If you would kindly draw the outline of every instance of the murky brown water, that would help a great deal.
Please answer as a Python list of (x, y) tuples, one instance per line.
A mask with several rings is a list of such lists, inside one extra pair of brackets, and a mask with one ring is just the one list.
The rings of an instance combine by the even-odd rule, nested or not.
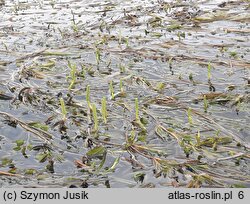
[[(248, 186), (250, 181), (249, 150), (250, 146), (249, 123), (249, 81), (250, 55), (249, 38), (250, 28), (249, 1), (137, 1), (132, 0), (118, 1), (56, 1), (6, 1), (0, 4), (0, 158), (0, 186), (61, 186), (80, 185), (87, 182), (90, 187), (160, 187), (183, 186), (195, 187), (214, 186), (227, 187), (238, 184)], [(94, 122), (93, 111), (89, 113), (86, 98), (86, 86), (90, 85), (90, 101), (97, 106), (98, 131), (94, 133)], [(67, 114), (65, 122), (66, 130), (62, 124), (62, 113), (60, 105), (60, 97), (65, 101)], [(108, 117), (106, 125), (103, 119), (101, 100), (106, 96)], [(139, 116), (142, 122), (147, 121), (144, 126), (137, 122), (135, 111), (135, 97), (139, 102)], [(71, 88), (72, 78), (72, 68), (76, 65), (75, 79)], [(89, 156), (90, 149), (99, 150), (104, 152)], [(110, 81), (113, 85), (115, 100), (111, 99)], [(41, 148), (46, 142), (50, 148)], [(200, 142), (196, 137), (200, 131)], [(48, 134), (54, 138), (47, 139)], [(89, 161), (85, 162), (86, 154)], [(54, 163), (53, 170), (50, 162)]]

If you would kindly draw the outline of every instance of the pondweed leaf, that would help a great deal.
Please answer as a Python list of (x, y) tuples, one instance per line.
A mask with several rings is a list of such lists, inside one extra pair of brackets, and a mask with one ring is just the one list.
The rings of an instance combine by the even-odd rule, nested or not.
[(120, 160), (120, 157), (117, 157), (114, 162), (113, 165), (106, 171), (109, 172), (114, 171), (116, 166), (117, 166)]
[(98, 146), (90, 150), (86, 153), (87, 156), (94, 157), (103, 155), (106, 151), (106, 148), (102, 146)]
[(134, 180), (138, 183), (138, 182), (142, 183), (144, 180), (146, 174), (142, 172), (138, 172), (140, 173), (136, 173), (134, 176)]
[(41, 129), (41, 130), (48, 131), (49, 127), (46, 125), (42, 124), (39, 122), (33, 122), (28, 124), (31, 125), (33, 127)]
[(41, 163), (45, 162), (47, 160), (48, 156), (48, 154), (46, 153), (40, 153), (42, 154), (37, 154), (36, 157), (37, 160)]
[(24, 140), (17, 140), (15, 141), (17, 146), (22, 146), (24, 144)]
[(30, 175), (32, 175), (36, 173), (36, 170), (34, 169), (26, 169), (25, 172), (25, 174)]

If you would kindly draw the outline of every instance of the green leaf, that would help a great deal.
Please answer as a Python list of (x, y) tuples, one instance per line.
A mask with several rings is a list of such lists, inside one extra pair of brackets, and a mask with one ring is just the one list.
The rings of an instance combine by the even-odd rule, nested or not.
[(13, 168), (9, 170), (8, 173), (15, 174), (16, 174), (16, 170), (18, 169), (15, 168)]
[(208, 71), (208, 80), (212, 79), (211, 78), (211, 65), (209, 61), (207, 69)]
[(135, 112), (136, 122), (138, 123), (140, 121), (139, 112), (139, 107), (138, 98), (135, 98)]
[(63, 156), (64, 155), (59, 155), (59, 154), (55, 156), (55, 159), (61, 163), (65, 160)]
[(61, 110), (63, 116), (63, 120), (66, 121), (66, 117), (67, 113), (65, 103), (63, 98), (58, 99), (60, 100)]
[(115, 98), (113, 85), (112, 81), (110, 81), (109, 88), (110, 93), (111, 95), (111, 99), (114, 100)]
[(98, 120), (96, 106), (93, 102), (92, 106), (92, 110), (94, 121), (94, 130), (92, 131), (97, 132), (98, 130)]
[(15, 151), (20, 151), (21, 150), (21, 146), (17, 146), (12, 149)]
[(26, 153), (27, 147), (25, 146), (23, 146), (21, 150), (21, 152), (25, 158), (29, 158), (28, 157)]
[(200, 131), (198, 131), (198, 132), (195, 138), (196, 138), (196, 142), (197, 146), (199, 146), (201, 142), (200, 135)]
[(156, 86), (155, 90), (157, 91), (161, 91), (165, 88), (166, 84), (162, 82), (159, 82)]
[(33, 122), (28, 124), (31, 125), (31, 126), (45, 131), (49, 131), (48, 130), (49, 127), (46, 125), (44, 125), (38, 122)]
[(241, 183), (237, 184), (233, 184), (232, 187), (235, 188), (248, 188), (243, 184), (239, 184)]
[(93, 157), (102, 155), (106, 152), (106, 148), (105, 148), (102, 146), (98, 146), (90, 150), (85, 154), (88, 156), (89, 156)]
[(92, 108), (90, 101), (90, 87), (91, 86), (87, 85), (86, 90), (86, 99), (89, 109), (93, 109)]
[(101, 111), (103, 120), (106, 125), (107, 121), (107, 114), (106, 101), (106, 97), (103, 97), (101, 102), (102, 104), (102, 106)]
[(42, 174), (41, 174), (37, 176), (37, 180), (44, 180), (49, 176)]
[(172, 31), (179, 29), (181, 29), (182, 26), (179, 24), (171, 24), (173, 25), (169, 25), (167, 28), (167, 31), (171, 32)]
[(136, 136), (135, 131), (133, 130), (131, 130), (130, 136), (128, 138), (128, 142), (129, 144), (133, 144), (135, 142)]
[(145, 117), (141, 117), (140, 120), (143, 125), (147, 125), (148, 123), (148, 121)]
[(36, 170), (34, 169), (26, 169), (25, 174), (32, 175), (36, 173)]
[(17, 145), (18, 146), (22, 146), (24, 144), (24, 140), (17, 140), (15, 141)]
[(2, 166), (4, 166), (8, 165), (12, 163), (12, 159), (4, 158), (1, 159), (2, 163)]
[(118, 164), (120, 160), (120, 157), (117, 157), (114, 162), (113, 165), (106, 171), (109, 172), (114, 171), (115, 168)]
[(145, 142), (146, 142), (147, 136), (147, 132), (144, 130), (143, 130), (139, 132), (138, 135), (138, 141)]
[(31, 151), (33, 147), (30, 143), (29, 145), (28, 143), (27, 148), (30, 152)]
[(43, 153), (36, 155), (36, 159), (41, 163), (45, 162), (48, 157), (48, 154), (46, 153)]
[(138, 172), (140, 173), (136, 173), (134, 176), (134, 180), (137, 182), (141, 182), (141, 184), (144, 180), (146, 174), (142, 172)]
[(106, 155), (107, 155), (106, 151), (103, 155), (102, 161), (101, 162), (98, 168), (97, 169), (97, 173), (96, 171), (97, 175), (103, 166), (106, 160)]

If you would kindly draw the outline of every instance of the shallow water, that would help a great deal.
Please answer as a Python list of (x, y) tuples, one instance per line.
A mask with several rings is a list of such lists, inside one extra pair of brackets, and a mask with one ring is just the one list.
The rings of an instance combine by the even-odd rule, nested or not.
[[(0, 186), (80, 186), (84, 180), (92, 187), (107, 187), (109, 182), (111, 187), (171, 187), (176, 181), (178, 186), (190, 186), (196, 179), (195, 175), (208, 175), (213, 181), (206, 179), (195, 186), (218, 186), (227, 187), (237, 184), (249, 186), (250, 177), (249, 156), (250, 139), (249, 130), (249, 86), (250, 50), (249, 45), (250, 21), (248, 1), (231, 1), (227, 3), (223, 1), (137, 1), (133, 0), (117, 1), (51, 1), (6, 1), (0, 8), (0, 101), (0, 156), (2, 160), (0, 171), (14, 173), (8, 177), (0, 175)], [(99, 157), (92, 158), (89, 165), (78, 168), (73, 161), (82, 159), (89, 150), (102, 145), (106, 152), (104, 165), (97, 170), (102, 161)], [(86, 100), (86, 86), (90, 85), (90, 102), (96, 104), (99, 127), (97, 133), (93, 133), (93, 116), (88, 114), (88, 106)], [(203, 142), (208, 138), (232, 138), (232, 142), (222, 143), (218, 141), (209, 146), (198, 146), (196, 137), (199, 131)], [(143, 131), (135, 121), (135, 97), (139, 100), (139, 116), (149, 122), (145, 125), (147, 132), (142, 138)], [(63, 118), (59, 100), (61, 95), (66, 103), (67, 117), (65, 124), (67, 129), (62, 132), (56, 124)], [(29, 122), (36, 122), (46, 126), (46, 132), (53, 136), (53, 140), (41, 139), (39, 130), (33, 130)], [(126, 144), (126, 138), (135, 134), (135, 144), (146, 148), (132, 151)], [(104, 95), (107, 99), (107, 125), (103, 121), (101, 111), (101, 101)], [(71, 81), (69, 62), (76, 65), (76, 80), (73, 87), (69, 89)], [(171, 163), (169, 170), (155, 164), (155, 158)], [(41, 149), (37, 151), (32, 148), (47, 142), (53, 151)], [(241, 153), (245, 155), (216, 162), (218, 158), (226, 158)], [(111, 100), (110, 87), (111, 80), (113, 84), (115, 100)], [(48, 170), (49, 161), (54, 161), (54, 173)], [(156, 131), (160, 124), (169, 132), (161, 131), (160, 136)], [(119, 162), (112, 171), (107, 171), (118, 157)], [(205, 113), (203, 93), (207, 96), (208, 107)], [(124, 97), (116, 93), (121, 92), (120, 81), (126, 94)], [(138, 173), (143, 173), (143, 183), (137, 180)], [(86, 142), (93, 139), (94, 143), (91, 147), (86, 147)], [(19, 149), (15, 149), (18, 140), (24, 142)], [(46, 153), (50, 154), (41, 163), (41, 156)], [(198, 155), (203, 157), (201, 161), (197, 161)], [(26, 156), (21, 149), (26, 147)], [(10, 100), (6, 100), (6, 96), (14, 97)], [(210, 79), (208, 68), (211, 63)], [(159, 177), (157, 170), (164, 174)], [(159, 150), (157, 154), (151, 148)], [(97, 61), (99, 51), (101, 57)], [(90, 115), (92, 124), (88, 119)], [(51, 116), (51, 121), (46, 123)]]

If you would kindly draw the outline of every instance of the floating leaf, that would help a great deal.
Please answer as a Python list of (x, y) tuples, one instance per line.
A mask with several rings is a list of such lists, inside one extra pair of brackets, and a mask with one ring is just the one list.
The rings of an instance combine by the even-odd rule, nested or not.
[(26, 169), (25, 172), (25, 174), (32, 175), (33, 175), (37, 172), (36, 171), (35, 169)]
[(147, 133), (144, 129), (138, 133), (138, 139), (137, 140), (142, 142), (146, 142), (147, 134)]
[(68, 62), (68, 65), (71, 70), (70, 69), (70, 74), (71, 82), (69, 86), (69, 90), (71, 90), (73, 88), (76, 81), (76, 64), (71, 64), (69, 60)]
[(58, 56), (66, 56), (71, 55), (69, 53), (61, 52), (55, 52), (57, 51), (54, 52), (50, 51), (52, 52), (47, 51), (47, 52), (42, 53), (43, 55), (48, 56), (53, 56), (51, 55)]
[(20, 151), (21, 150), (21, 146), (17, 146), (12, 149), (15, 151)]
[(98, 125), (98, 120), (96, 106), (95, 104), (90, 105), (92, 106), (92, 109), (94, 121), (94, 130), (92, 131), (97, 132), (99, 128)]
[(207, 69), (208, 71), (208, 80), (212, 79), (211, 78), (211, 65), (209, 61)]
[(1, 159), (2, 163), (2, 166), (4, 166), (8, 165), (12, 163), (12, 159), (4, 158)]
[(235, 188), (247, 188), (247, 186), (243, 184), (233, 184), (232, 187)]
[(106, 160), (106, 156), (107, 154), (108, 153), (104, 152), (102, 160), (98, 168), (97, 169), (96, 173), (98, 174), (99, 172), (103, 166)]
[(197, 146), (199, 146), (201, 141), (200, 136), (200, 132), (199, 130), (196, 136), (196, 140)]
[(118, 164), (120, 160), (120, 157), (117, 157), (114, 162), (112, 166), (107, 170), (107, 172), (114, 171), (115, 168)]
[(41, 163), (45, 162), (46, 161), (48, 157), (48, 153), (43, 153), (36, 155), (36, 159)]
[(166, 87), (166, 84), (162, 82), (161, 82), (157, 83), (157, 84), (155, 88), (155, 90), (160, 92), (161, 91)]
[(109, 86), (109, 90), (111, 95), (111, 99), (114, 100), (115, 98), (113, 85), (111, 80), (110, 82)]
[(86, 90), (86, 99), (89, 109), (93, 109), (92, 108), (90, 100), (90, 85), (87, 85)]
[(15, 174), (16, 174), (16, 170), (18, 169), (14, 168), (11, 168), (8, 172), (8, 173)]
[(145, 173), (141, 172), (137, 173), (136, 173), (133, 178), (135, 178), (133, 179), (137, 182), (141, 182), (142, 183), (143, 182), (145, 177)]
[(25, 158), (29, 158), (28, 157), (26, 153), (27, 147), (25, 146), (23, 146), (21, 150), (21, 152)]
[(47, 176), (49, 175), (41, 174), (39, 175), (38, 175), (36, 179), (39, 181), (40, 180), (44, 180), (49, 177)]
[(172, 31), (179, 29), (181, 29), (182, 26), (179, 24), (173, 24), (167, 27), (167, 31), (171, 32)]
[(30, 152), (33, 148), (34, 147), (30, 144), (29, 145), (28, 143), (27, 148)]
[(48, 131), (49, 127), (46, 125), (42, 124), (38, 122), (33, 122), (28, 124), (31, 125), (33, 127), (46, 131)]
[(40, 67), (45, 68), (50, 68), (54, 67), (56, 62), (55, 61), (50, 59), (47, 63), (39, 65)]
[(102, 106), (101, 111), (103, 120), (106, 125), (107, 121), (107, 114), (106, 101), (106, 97), (103, 97), (102, 100), (101, 104), (102, 102)]
[(99, 65), (101, 59), (101, 55), (99, 47), (98, 49), (97, 47), (95, 53), (97, 65)]
[(106, 148), (102, 146), (98, 146), (90, 150), (86, 153), (87, 156), (94, 157), (102, 155), (106, 152)]
[(60, 99), (61, 110), (63, 117), (63, 119), (65, 122), (67, 113), (65, 103), (62, 97)]
[(46, 168), (47, 171), (51, 173), (54, 173), (54, 161), (53, 160), (49, 160), (48, 163), (45, 168)]
[(139, 109), (138, 98), (135, 98), (135, 112), (136, 122), (139, 122), (140, 120), (139, 113)]
[(230, 137), (211, 137), (207, 138), (205, 140), (201, 141), (199, 146), (214, 147), (216, 147), (218, 145), (225, 145), (230, 143), (234, 140)]
[(24, 140), (17, 140), (15, 141), (17, 145), (18, 146), (22, 146), (24, 144)]

